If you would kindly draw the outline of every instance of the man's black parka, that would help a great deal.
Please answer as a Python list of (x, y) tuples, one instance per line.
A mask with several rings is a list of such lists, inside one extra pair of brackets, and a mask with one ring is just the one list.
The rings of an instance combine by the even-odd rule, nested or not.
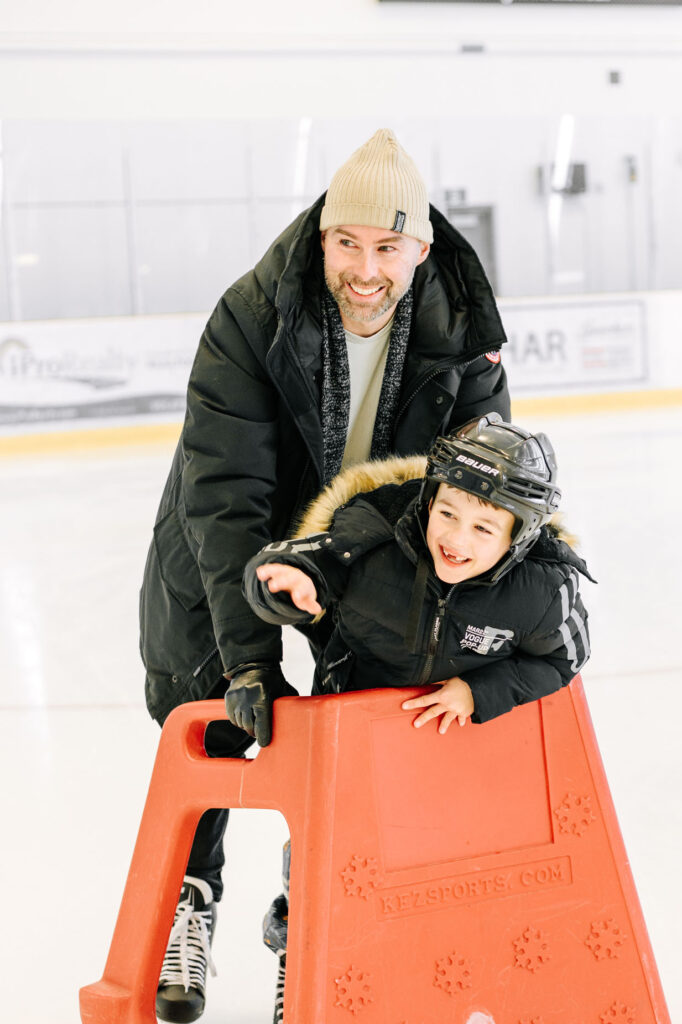
[[(284, 231), (254, 268), (226, 291), (204, 329), (189, 381), (185, 422), (158, 513), (140, 596), (141, 651), (146, 670), (146, 697), (151, 716), (162, 722), (175, 705), (206, 697), (227, 670), (248, 662), (281, 660), (281, 630), (258, 619), (241, 594), (242, 574), (247, 561), (271, 539), (288, 536), (298, 512), (323, 486), (320, 404), (322, 363), (321, 292), (325, 281), (319, 227), (324, 195)], [(505, 337), (491, 288), (474, 250), (436, 209), (431, 207), (434, 241), (428, 259), (415, 270), (412, 324), (392, 442), (395, 454), (426, 453), (436, 437), (477, 416), (497, 410), (506, 421), (511, 415), (505, 375), (497, 355)]]

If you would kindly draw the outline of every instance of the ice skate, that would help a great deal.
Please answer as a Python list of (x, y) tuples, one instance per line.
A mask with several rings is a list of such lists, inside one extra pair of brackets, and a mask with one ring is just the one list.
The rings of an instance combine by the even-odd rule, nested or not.
[(273, 1018), (273, 1024), (283, 1024), (283, 1011), (286, 961), (286, 953), (280, 957), (278, 969), (276, 985), (276, 991), (275, 1006)]
[(216, 918), (216, 909), (211, 888), (207, 882), (190, 876), (185, 876), (159, 979), (156, 1000), (156, 1014), (161, 1020), (175, 1024), (189, 1024), (199, 1018), (204, 1011), (205, 1001), (206, 967), (214, 976), (216, 972), (210, 953)]
[(288, 906), (290, 871), (291, 844), (289, 839), (284, 843), (283, 854), (283, 867), (282, 872), (283, 892), (274, 900), (265, 916), (263, 923), (263, 942), (279, 957), (273, 1024), (283, 1024), (283, 1013), (288, 925)]

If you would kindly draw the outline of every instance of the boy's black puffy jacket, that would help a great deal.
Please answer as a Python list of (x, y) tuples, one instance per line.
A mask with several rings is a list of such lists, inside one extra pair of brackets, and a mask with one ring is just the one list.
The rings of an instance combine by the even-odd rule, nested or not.
[[(553, 692), (571, 681), (589, 657), (587, 617), (578, 589), (578, 573), (590, 578), (584, 563), (551, 525), (545, 528), (522, 562), (516, 563), (492, 586), (485, 575), (453, 586), (443, 584), (431, 569), (414, 645), (407, 644), (408, 618), (419, 552), (427, 550), (416, 511), (420, 480), (386, 484), (351, 498), (333, 511), (330, 528), (309, 534), (310, 521), (322, 526), (336, 499), (326, 492), (325, 509), (314, 508), (301, 529), (309, 535), (267, 546), (246, 565), (244, 591), (253, 609), (268, 622), (303, 623), (312, 617), (294, 608), (287, 595), (273, 593), (255, 577), (255, 567), (270, 561), (295, 565), (314, 578), (320, 603), (335, 616), (335, 630), (316, 667), (314, 692), (333, 692), (390, 686), (434, 684), (459, 675), (471, 686), (475, 708), (472, 720), (480, 723)], [(368, 468), (384, 479), (396, 470), (400, 476), (423, 470), (423, 460), (391, 460)], [(343, 499), (346, 486), (352, 492), (368, 466), (346, 472), (334, 486)]]

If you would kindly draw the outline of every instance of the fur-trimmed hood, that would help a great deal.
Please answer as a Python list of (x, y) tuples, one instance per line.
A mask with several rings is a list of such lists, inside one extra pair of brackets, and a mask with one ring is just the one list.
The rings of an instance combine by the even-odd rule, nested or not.
[[(293, 537), (298, 538), (328, 531), (337, 510), (358, 495), (373, 491), (387, 484), (402, 484), (408, 481), (421, 479), (425, 474), (427, 462), (426, 456), (415, 455), (406, 457), (394, 457), (383, 460), (367, 461), (350, 467), (340, 473), (318, 495), (304, 511)], [(574, 549), (578, 546), (577, 538), (564, 527), (561, 513), (556, 513), (548, 523), (549, 534)]]
[(357, 495), (369, 492), (388, 484), (400, 484), (423, 477), (426, 469), (426, 456), (394, 457), (383, 460), (368, 461), (351, 466), (337, 475), (328, 486), (324, 488), (306, 509), (294, 533), (294, 537), (298, 538), (327, 531), (332, 523), (335, 512)]

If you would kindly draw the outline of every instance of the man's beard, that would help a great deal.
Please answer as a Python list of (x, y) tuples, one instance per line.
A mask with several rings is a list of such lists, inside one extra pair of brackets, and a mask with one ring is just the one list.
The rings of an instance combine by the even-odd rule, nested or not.
[[(369, 323), (381, 317), (398, 303), (407, 291), (412, 283), (411, 278), (403, 288), (387, 278), (361, 281), (348, 272), (342, 272), (335, 274), (329, 272), (325, 262), (325, 277), (327, 285), (338, 306), (341, 313), (347, 318), (358, 322)], [(355, 303), (349, 295), (346, 287), (346, 283), (363, 288), (369, 288), (382, 286), (386, 287), (377, 305), (359, 302)]]

